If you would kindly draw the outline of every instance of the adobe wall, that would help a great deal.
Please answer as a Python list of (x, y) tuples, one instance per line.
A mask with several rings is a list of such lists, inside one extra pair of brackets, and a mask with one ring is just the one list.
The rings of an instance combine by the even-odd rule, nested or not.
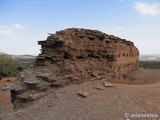
[(119, 80), (124, 79), (128, 79), (132, 73), (138, 69), (138, 63), (139, 53), (138, 49), (134, 46), (133, 42), (128, 41), (115, 36), (106, 34), (96, 30), (81, 29), (75, 28), (69, 28), (71, 29), (62, 30), (48, 36), (47, 40), (39, 41), (38, 40), (38, 44), (41, 45), (41, 53), (37, 57), (36, 62), (35, 60), (35, 65), (23, 71), (20, 76), (17, 80), (15, 84), (16, 86), (14, 90), (12, 90), (13, 101), (16, 101), (18, 99), (35, 99), (43, 95), (49, 88), (63, 86), (69, 84), (76, 83), (80, 83), (86, 81), (99, 80), (106, 79), (109, 81), (119, 82)]
[[(72, 64), (75, 68), (71, 73), (72, 74), (76, 75), (81, 73), (79, 77), (83, 75), (81, 74), (89, 74), (86, 77), (90, 74), (87, 73), (90, 71), (98, 71), (102, 74), (101, 77), (105, 76), (108, 78), (124, 78), (129, 77), (130, 74), (138, 68), (138, 60), (139, 54), (138, 49), (134, 46), (133, 42), (127, 41), (125, 39), (121, 39), (112, 35), (108, 35), (97, 30), (79, 29), (71, 28), (73, 29), (68, 29), (56, 32), (56, 34), (51, 35), (44, 41), (38, 41), (39, 45), (41, 45), (42, 49), (42, 50), (41, 54), (37, 57), (37, 65), (44, 65), (55, 64), (59, 63), (59, 61), (63, 60), (63, 63), (59, 65), (59, 67), (63, 67), (64, 66), (69, 69), (70, 67), (71, 66), (67, 64)], [(75, 69), (78, 69), (77, 73)], [(66, 72), (68, 71), (63, 70)], [(67, 74), (69, 73), (64, 73)]]

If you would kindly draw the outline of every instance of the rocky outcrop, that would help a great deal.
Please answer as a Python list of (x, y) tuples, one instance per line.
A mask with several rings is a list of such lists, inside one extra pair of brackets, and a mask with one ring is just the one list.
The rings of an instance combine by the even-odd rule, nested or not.
[(129, 78), (132, 73), (138, 68), (138, 61), (139, 53), (138, 49), (134, 46), (133, 42), (128, 41), (115, 36), (106, 34), (96, 30), (83, 29), (73, 28), (64, 30), (58, 31), (54, 34), (50, 34), (46, 40), (42, 41), (38, 41), (38, 44), (41, 45), (41, 53), (37, 57), (34, 66), (23, 71), (18, 79), (16, 83), (17, 86), (13, 93), (20, 98), (25, 99), (23, 98), (28, 98), (33, 99), (31, 93), (36, 94), (42, 93), (46, 91), (52, 87), (57, 87), (67, 85), (73, 83), (80, 83), (86, 81), (90, 81), (100, 79), (106, 79), (109, 81), (113, 81), (117, 82), (121, 79), (125, 79)]

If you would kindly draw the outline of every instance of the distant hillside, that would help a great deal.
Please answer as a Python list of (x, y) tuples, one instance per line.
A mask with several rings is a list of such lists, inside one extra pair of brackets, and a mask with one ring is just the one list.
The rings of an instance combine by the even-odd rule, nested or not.
[(9, 54), (1, 52), (0, 51), (0, 55), (9, 55)]
[(0, 56), (6, 56), (11, 57), (11, 58), (16, 60), (17, 62), (22, 63), (26, 63), (34, 61), (36, 56), (30, 55), (11, 55), (6, 53), (0, 52)]
[(160, 55), (140, 55), (139, 60), (142, 61), (160, 61)]
[(32, 59), (36, 57), (37, 56), (29, 55), (12, 55), (10, 56), (14, 59)]

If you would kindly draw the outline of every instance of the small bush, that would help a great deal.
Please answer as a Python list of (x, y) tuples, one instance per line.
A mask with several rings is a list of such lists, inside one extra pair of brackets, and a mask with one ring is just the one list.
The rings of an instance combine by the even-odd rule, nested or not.
[(0, 56), (0, 77), (17, 76), (15, 75), (17, 75), (19, 71), (18, 70), (18, 65), (12, 58), (4, 56)]
[(147, 69), (160, 69), (160, 61), (140, 61), (139, 64), (140, 67)]

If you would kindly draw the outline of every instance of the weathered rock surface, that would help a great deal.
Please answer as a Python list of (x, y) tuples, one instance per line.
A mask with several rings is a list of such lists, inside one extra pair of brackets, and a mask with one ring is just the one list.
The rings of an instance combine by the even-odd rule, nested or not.
[[(34, 66), (23, 71), (20, 76), (17, 80), (15, 84), (21, 88), (23, 88), (22, 92), (17, 92), (13, 90), (14, 95), (14, 101), (21, 94), (27, 91), (31, 91), (42, 92), (46, 91), (51, 88), (56, 87), (62, 86), (74, 83), (81, 83), (85, 81), (90, 81), (100, 79), (106, 79), (110, 81), (118, 82), (118, 80), (123, 79), (129, 78), (134, 71), (138, 69), (138, 61), (139, 53), (138, 49), (134, 46), (133, 42), (128, 41), (115, 36), (106, 34), (96, 30), (83, 29), (73, 28), (69, 28), (71, 29), (62, 30), (48, 36), (47, 40), (42, 41), (38, 41), (38, 44), (41, 45), (41, 53), (37, 57)], [(26, 84), (26, 80), (33, 80), (34, 87)]]
[(83, 97), (86, 97), (90, 94), (88, 92), (80, 91), (79, 90), (78, 94)]
[(113, 84), (109, 82), (105, 81), (104, 82), (104, 86), (107, 87), (113, 87)]
[(94, 88), (100, 90), (104, 90), (104, 87), (100, 85), (96, 85), (95, 87), (94, 85)]

